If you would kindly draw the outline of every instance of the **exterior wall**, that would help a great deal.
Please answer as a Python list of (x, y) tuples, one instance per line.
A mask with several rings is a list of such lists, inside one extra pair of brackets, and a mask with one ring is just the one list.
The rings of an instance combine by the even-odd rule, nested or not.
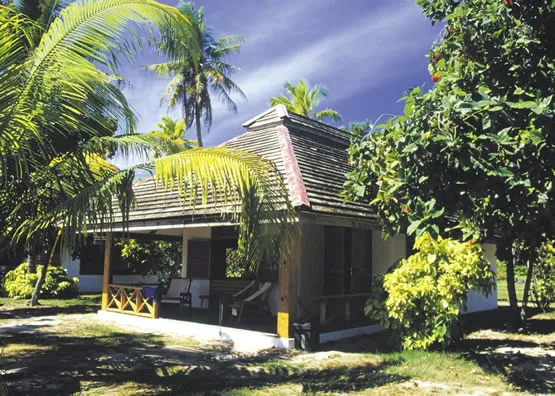
[(372, 232), (372, 276), (384, 275), (392, 265), (399, 259), (405, 257), (406, 249), (406, 239), (405, 235), (398, 235), (390, 237), (386, 240), (382, 239), (380, 231), (374, 229)]
[[(471, 290), (468, 295), (467, 306), (465, 313), (469, 313), (481, 311), (492, 310), (497, 309), (497, 290), (495, 289), (491, 295), (487, 297), (477, 291)], [(484, 257), (490, 261), (492, 270), (497, 274), (497, 266), (495, 252), (496, 254), (496, 248), (495, 244), (483, 244)]]

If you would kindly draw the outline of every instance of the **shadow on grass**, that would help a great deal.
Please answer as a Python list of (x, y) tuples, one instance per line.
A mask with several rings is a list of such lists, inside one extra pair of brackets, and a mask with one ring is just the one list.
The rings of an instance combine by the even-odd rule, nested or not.
[[(511, 331), (508, 325), (510, 312), (509, 307), (502, 307), (497, 310), (474, 314), (464, 317), (466, 332), (486, 329), (499, 331), (503, 334), (507, 334), (507, 338), (495, 339), (486, 338), (478, 339), (466, 339), (456, 345), (455, 351), (460, 352), (463, 357), (476, 363), (488, 373), (503, 375), (507, 381), (523, 391), (535, 393), (550, 393), (555, 392), (555, 358), (549, 354), (542, 352), (542, 348), (547, 348), (541, 341), (541, 335), (552, 334), (555, 330), (555, 319), (539, 319), (532, 317), (527, 320), (518, 331)], [(537, 314), (539, 310), (529, 309), (527, 313), (531, 316)], [(532, 348), (534, 348), (532, 354), (521, 353)], [(526, 340), (517, 338), (523, 335), (527, 335)], [(532, 341), (535, 335), (537, 336), (538, 342)]]
[[(401, 363), (391, 359), (385, 363), (327, 367), (302, 370), (280, 358), (288, 353), (284, 351), (274, 351), (255, 356), (238, 358), (225, 348), (202, 347), (186, 348), (169, 348), (155, 338), (146, 335), (128, 334), (116, 332), (95, 337), (74, 337), (40, 333), (33, 334), (23, 333), (3, 334), (0, 339), (7, 353), (0, 360), (0, 372), (13, 394), (72, 394), (100, 388), (126, 386), (132, 383), (138, 393), (179, 394), (194, 392), (218, 394), (236, 389), (256, 389), (279, 384), (301, 385), (304, 392), (343, 392), (365, 389), (407, 380), (401, 376), (389, 374), (384, 371), (385, 367)], [(24, 349), (10, 353), (10, 348), (19, 347)]]
[(34, 307), (16, 308), (0, 311), (0, 318), (7, 319), (21, 319), (35, 317), (50, 316), (62, 314), (80, 314), (97, 312), (100, 308), (100, 306), (87, 304), (79, 304), (75, 305), (62, 307)]

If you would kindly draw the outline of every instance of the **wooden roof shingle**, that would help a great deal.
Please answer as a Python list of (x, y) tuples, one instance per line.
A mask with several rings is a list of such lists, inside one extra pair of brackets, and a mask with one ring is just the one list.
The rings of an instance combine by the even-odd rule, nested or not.
[[(368, 204), (345, 202), (339, 195), (346, 180), (345, 174), (352, 169), (348, 163), (348, 155), (346, 150), (350, 143), (351, 134), (317, 121), (287, 112), (284, 106), (280, 105), (270, 109), (245, 123), (246, 132), (222, 144), (255, 153), (273, 162), (284, 179), (288, 189), (291, 202), (299, 211), (351, 217), (369, 221), (375, 220), (376, 216)], [(136, 206), (130, 212), (130, 222), (138, 221), (213, 215), (230, 212), (225, 207), (212, 205), (202, 206), (199, 201), (194, 209), (180, 198), (176, 191), (163, 191), (155, 186), (154, 180), (150, 179), (136, 184), (134, 188)]]

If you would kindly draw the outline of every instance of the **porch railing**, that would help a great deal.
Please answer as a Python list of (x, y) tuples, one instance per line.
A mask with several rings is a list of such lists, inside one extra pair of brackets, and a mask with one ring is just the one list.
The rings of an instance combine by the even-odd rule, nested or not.
[(108, 301), (106, 309), (108, 311), (129, 314), (137, 316), (153, 318), (158, 318), (159, 310), (158, 303), (151, 299), (145, 297), (141, 287), (122, 285), (108, 284)]

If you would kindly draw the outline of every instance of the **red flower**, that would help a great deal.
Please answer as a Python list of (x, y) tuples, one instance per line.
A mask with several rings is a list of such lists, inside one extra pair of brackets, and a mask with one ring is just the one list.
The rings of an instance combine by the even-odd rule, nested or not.
[(451, 28), (447, 31), (451, 34), (454, 34), (455, 33), (455, 29)]
[(441, 76), (437, 74), (433, 74), (431, 78), (434, 83), (437, 83), (439, 80), (440, 82)]
[(441, 58), (441, 54), (437, 53), (438, 54), (435, 54), (434, 58), (436, 61), (440, 59)]
[(513, 0), (503, 0), (505, 5), (508, 6), (512, 5), (513, 4)]

